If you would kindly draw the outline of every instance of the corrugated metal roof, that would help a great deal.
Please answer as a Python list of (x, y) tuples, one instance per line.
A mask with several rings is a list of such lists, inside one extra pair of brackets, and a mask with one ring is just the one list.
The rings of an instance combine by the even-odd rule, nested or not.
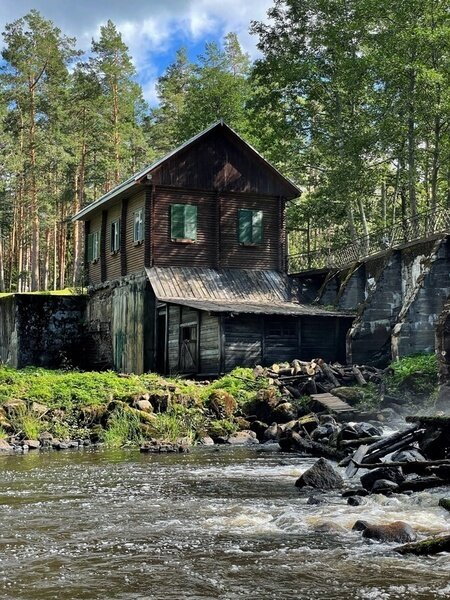
[(320, 307), (296, 302), (290, 286), (290, 280), (285, 274), (270, 270), (259, 271), (243, 269), (224, 269), (218, 270), (199, 267), (167, 267), (169, 268), (154, 267), (145, 269), (157, 299), (163, 302), (188, 306), (211, 312), (223, 312), (265, 314), (306, 315), (317, 316), (353, 316), (352, 314), (326, 310)]
[(152, 164), (146, 167), (112, 189), (97, 200), (82, 209), (72, 217), (72, 221), (80, 220), (93, 210), (104, 204), (116, 196), (134, 186), (140, 182), (140, 180), (170, 158), (185, 149), (206, 134), (215, 128), (221, 126), (225, 128), (233, 134), (254, 153), (272, 170), (281, 178), (287, 182), (300, 196), (302, 191), (288, 178), (281, 174), (279, 170), (270, 163), (252, 146), (247, 142), (235, 131), (221, 120), (219, 120), (194, 136)]

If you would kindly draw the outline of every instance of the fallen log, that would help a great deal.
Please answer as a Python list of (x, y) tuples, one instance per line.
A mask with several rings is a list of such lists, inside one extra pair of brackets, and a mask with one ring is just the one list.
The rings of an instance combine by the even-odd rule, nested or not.
[(314, 457), (322, 457), (338, 461), (342, 459), (344, 455), (338, 450), (327, 445), (304, 438), (297, 433), (289, 429), (278, 441), (282, 450), (287, 451), (298, 451)]
[(449, 484), (448, 480), (446, 480), (433, 476), (429, 477), (421, 477), (416, 479), (408, 480), (400, 484), (399, 483), (398, 492), (402, 492), (409, 491), (417, 492), (432, 488), (444, 486)]
[(450, 459), (446, 459), (421, 461), (395, 461), (379, 463), (372, 463), (356, 462), (354, 457), (350, 459), (358, 468), (371, 469), (379, 468), (380, 466), (385, 467), (401, 467), (407, 471), (409, 468), (409, 472), (412, 473), (419, 472), (414, 469), (426, 470), (424, 469), (435, 466), (448, 465), (450, 466)]
[(379, 440), (382, 439), (381, 436), (371, 436), (369, 437), (359, 438), (351, 440), (342, 440), (338, 445), (342, 448), (346, 448), (354, 446), (360, 446), (358, 445), (369, 444), (374, 443)]
[(440, 535), (424, 539), (422, 541), (410, 543), (394, 548), (394, 551), (403, 555), (407, 554), (422, 555), (433, 555), (442, 552), (450, 552), (450, 535)]
[(388, 454), (397, 450), (400, 450), (408, 446), (413, 442), (419, 439), (423, 435), (424, 431), (422, 430), (418, 430), (415, 432), (411, 433), (407, 436), (390, 445), (387, 445), (369, 454), (370, 448), (368, 452), (362, 461), (363, 462), (375, 461), (382, 458)]
[(367, 382), (363, 376), (359, 368), (355, 365), (352, 367), (352, 371), (359, 386), (366, 386)]

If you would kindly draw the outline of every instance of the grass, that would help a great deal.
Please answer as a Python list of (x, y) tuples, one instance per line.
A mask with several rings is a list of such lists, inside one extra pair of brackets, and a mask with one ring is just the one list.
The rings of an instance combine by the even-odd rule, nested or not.
[(120, 447), (130, 443), (135, 444), (140, 444), (143, 440), (142, 428), (140, 419), (136, 414), (127, 410), (123, 407), (118, 407), (111, 415), (108, 421), (107, 429), (104, 431), (102, 439), (109, 447)]
[[(31, 292), (21, 292), (21, 293), (33, 295), (52, 295), (56, 296), (67, 295), (80, 295), (80, 290), (77, 288), (66, 288), (58, 290), (51, 290)], [(15, 294), (12, 292), (0, 292), (0, 298), (11, 296)]]

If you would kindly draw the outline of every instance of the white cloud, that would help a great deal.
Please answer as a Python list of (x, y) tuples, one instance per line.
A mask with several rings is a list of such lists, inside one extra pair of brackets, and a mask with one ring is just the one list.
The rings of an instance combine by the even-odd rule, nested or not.
[(145, 91), (146, 98), (151, 102), (155, 101), (154, 85), (158, 72), (158, 55), (176, 50), (173, 40), (182, 38), (186, 45), (197, 43), (203, 39), (223, 37), (229, 30), (237, 33), (243, 47), (253, 58), (256, 54), (256, 38), (250, 35), (248, 30), (251, 21), (265, 19), (267, 10), (272, 4), (272, 0), (156, 0), (67, 0), (1, 0), (0, 26), (2, 30), (5, 24), (22, 16), (33, 8), (37, 9), (47, 18), (53, 20), (64, 33), (77, 37), (79, 47), (88, 51), (92, 37), (98, 37), (100, 26), (110, 19), (115, 23), (129, 49)]

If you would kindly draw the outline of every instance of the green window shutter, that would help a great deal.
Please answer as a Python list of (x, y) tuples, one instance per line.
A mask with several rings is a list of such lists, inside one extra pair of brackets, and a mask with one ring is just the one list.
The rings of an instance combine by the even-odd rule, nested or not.
[(190, 205), (186, 204), (188, 205), (184, 205), (184, 234), (182, 237), (192, 240), (197, 240), (197, 205)]
[(173, 204), (171, 207), (171, 224), (170, 222), (171, 230), (171, 239), (180, 239), (184, 238), (184, 205), (177, 204)]
[(94, 234), (90, 233), (92, 234), (88, 234), (87, 239), (87, 261), (90, 262), (93, 260), (93, 236)]
[(253, 211), (245, 209), (239, 209), (238, 214), (238, 231), (239, 243), (252, 243), (252, 213)]
[(257, 244), (261, 244), (263, 240), (263, 215), (262, 211), (252, 211), (252, 243)]

